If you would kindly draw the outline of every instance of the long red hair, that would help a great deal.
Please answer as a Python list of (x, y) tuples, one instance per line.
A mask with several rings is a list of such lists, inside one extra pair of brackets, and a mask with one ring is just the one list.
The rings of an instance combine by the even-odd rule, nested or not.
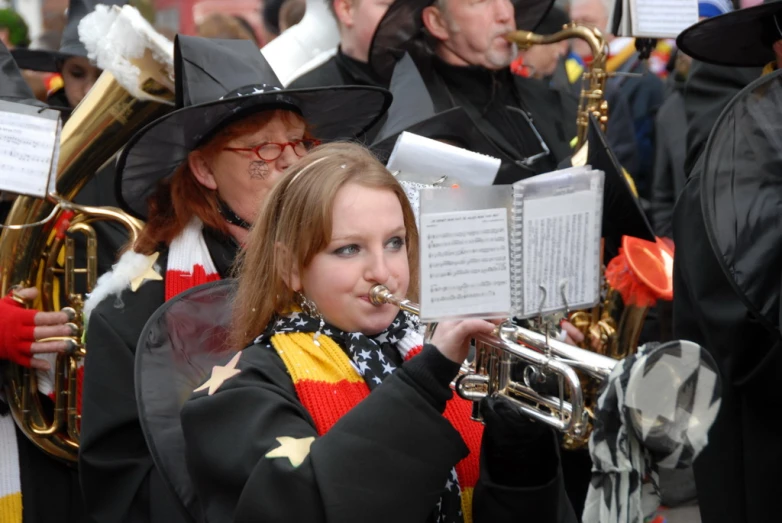
[[(148, 199), (148, 219), (137, 240), (132, 247), (134, 251), (147, 255), (154, 253), (164, 246), (168, 246), (184, 229), (193, 217), (198, 217), (206, 227), (228, 234), (227, 223), (218, 210), (218, 193), (202, 185), (195, 177), (185, 159), (172, 176), (159, 182), (155, 191)], [(279, 109), (255, 113), (229, 125), (222, 129), (210, 140), (197, 149), (208, 157), (215, 155), (233, 139), (244, 134), (255, 132), (277, 117), (281, 118), (288, 123), (303, 123), (303, 117), (291, 111)]]

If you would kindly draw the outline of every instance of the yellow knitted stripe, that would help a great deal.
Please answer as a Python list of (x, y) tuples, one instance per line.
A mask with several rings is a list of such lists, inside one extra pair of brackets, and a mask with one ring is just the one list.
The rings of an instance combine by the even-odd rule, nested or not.
[(473, 497), (473, 493), (474, 489), (472, 487), (468, 488), (464, 488), (461, 493), (461, 502), (463, 518), (465, 523), (472, 523), (473, 519), (472, 509)]
[(0, 497), (0, 523), (22, 523), (22, 497), (20, 492), (10, 494)]
[(328, 336), (322, 335), (318, 336), (319, 347), (313, 343), (313, 333), (286, 333), (274, 335), (271, 339), (272, 344), (282, 359), (290, 373), (295, 385), (299, 380), (306, 380), (331, 383), (346, 381), (352, 383), (364, 383), (363, 379), (354, 368), (344, 351), (332, 340)]

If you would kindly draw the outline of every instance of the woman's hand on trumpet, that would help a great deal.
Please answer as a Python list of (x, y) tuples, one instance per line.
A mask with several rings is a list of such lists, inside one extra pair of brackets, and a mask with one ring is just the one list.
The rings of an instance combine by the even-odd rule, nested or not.
[(573, 346), (579, 346), (584, 341), (585, 337), (583, 333), (580, 330), (567, 320), (563, 320), (560, 325), (562, 331), (565, 335), (564, 342)]
[(72, 327), (67, 323), (74, 319), (66, 312), (42, 312), (25, 308), (25, 304), (30, 302), (38, 296), (38, 290), (32, 287), (13, 291), (0, 300), (0, 360), (8, 360), (14, 363), (39, 370), (49, 370), (50, 366), (46, 360), (33, 358), (35, 354), (64, 352), (69, 345), (64, 341), (54, 341), (42, 342), (38, 340), (56, 337), (66, 337), (74, 335)]
[(454, 362), (461, 364), (467, 358), (469, 350), (471, 338), (478, 334), (490, 334), (501, 321), (497, 320), (496, 323), (478, 319), (468, 319), (464, 320), (439, 322), (432, 337), (431, 342), (445, 357)]

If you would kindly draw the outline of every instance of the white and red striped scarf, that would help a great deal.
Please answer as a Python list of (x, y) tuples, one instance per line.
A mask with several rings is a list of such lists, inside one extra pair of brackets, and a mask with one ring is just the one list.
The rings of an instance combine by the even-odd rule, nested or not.
[[(220, 276), (211, 257), (203, 235), (203, 223), (197, 218), (193, 218), (186, 228), (172, 241), (169, 247), (167, 264), (164, 278), (166, 302), (187, 289), (206, 283), (219, 280)], [(84, 326), (88, 324), (90, 314), (100, 302), (111, 296), (118, 297), (126, 289), (130, 288), (131, 282), (145, 273), (149, 265), (148, 256), (129, 250), (121, 256), (110, 272), (106, 273), (99, 278), (95, 288), (86, 301), (84, 307)], [(55, 354), (40, 354), (35, 356), (50, 361), (50, 371), (38, 371), (38, 390), (54, 400)], [(77, 404), (80, 413), (83, 370), (83, 360), (79, 360), (77, 372)], [(155, 270), (159, 272), (161, 267), (155, 265)]]

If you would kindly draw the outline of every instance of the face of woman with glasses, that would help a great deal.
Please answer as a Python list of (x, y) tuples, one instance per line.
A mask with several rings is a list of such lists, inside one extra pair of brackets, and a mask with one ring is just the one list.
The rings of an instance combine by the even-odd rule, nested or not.
[[(232, 132), (216, 147), (205, 147), (191, 154), (189, 160), (191, 170), (201, 184), (217, 192), (220, 198), (241, 218), (252, 223), (264, 199), (288, 167), (318, 142), (305, 139), (305, 124), (302, 118), (293, 112), (275, 111), (271, 118), (263, 114), (251, 116), (231, 127), (243, 132)], [(235, 236), (245, 235), (231, 227)], [(263, 121), (262, 125), (248, 125), (255, 121)]]

